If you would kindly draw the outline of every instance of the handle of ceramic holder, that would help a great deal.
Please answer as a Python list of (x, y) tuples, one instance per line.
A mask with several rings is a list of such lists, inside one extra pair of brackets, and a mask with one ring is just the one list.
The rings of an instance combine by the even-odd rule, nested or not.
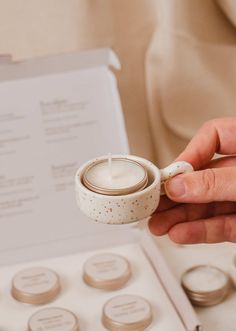
[(169, 179), (179, 174), (185, 173), (189, 173), (194, 171), (194, 170), (191, 164), (185, 161), (177, 161), (179, 162), (175, 162), (166, 167), (162, 169), (160, 169), (161, 175), (161, 195), (164, 195), (165, 193), (163, 184)]

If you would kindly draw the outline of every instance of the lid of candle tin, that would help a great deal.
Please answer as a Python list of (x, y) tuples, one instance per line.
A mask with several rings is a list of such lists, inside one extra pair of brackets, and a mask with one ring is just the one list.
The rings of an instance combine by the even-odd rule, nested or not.
[(112, 178), (110, 173), (111, 169), (109, 167), (108, 159), (100, 160), (90, 165), (85, 171), (83, 175), (83, 184), (90, 190), (100, 194), (109, 195), (124, 195), (132, 193), (143, 190), (147, 186), (148, 182), (148, 176), (146, 168), (136, 161), (130, 159), (124, 158), (112, 158)]
[(84, 265), (83, 276), (84, 281), (90, 286), (101, 289), (108, 290), (112, 290), (119, 289), (127, 283), (131, 276), (131, 269), (130, 264), (125, 258), (121, 256), (116, 254), (107, 253), (105, 254), (99, 254), (92, 257), (88, 259)]
[(28, 322), (28, 331), (45, 331), (49, 330), (54, 331), (79, 331), (79, 323), (78, 319), (75, 314), (68, 310), (61, 308), (57, 308), (51, 307), (49, 308), (45, 308), (34, 313), (30, 318)]
[(208, 306), (216, 304), (224, 300), (229, 292), (230, 286), (230, 281), (229, 277), (225, 272), (218, 268), (213, 266), (205, 265), (199, 265), (189, 269), (183, 274), (182, 279), (182, 285), (186, 293), (190, 300), (194, 305), (203, 306)]
[(108, 330), (113, 331), (140, 331), (144, 330), (151, 324), (152, 320), (152, 309), (150, 303), (145, 299), (139, 296), (133, 295), (120, 295), (113, 298), (106, 302), (103, 308), (102, 323)]
[(41, 267), (32, 267), (34, 268), (25, 269), (17, 273), (14, 277), (12, 281), (12, 287), (11, 292), (13, 297), (17, 300), (24, 303), (33, 304), (43, 304), (52, 301), (59, 293), (61, 288), (59, 278), (57, 274), (53, 271), (49, 269)]

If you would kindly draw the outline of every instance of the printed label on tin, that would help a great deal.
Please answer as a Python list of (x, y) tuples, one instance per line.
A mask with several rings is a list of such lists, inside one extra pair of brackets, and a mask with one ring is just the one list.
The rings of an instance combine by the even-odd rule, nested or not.
[(57, 284), (58, 280), (58, 278), (56, 274), (52, 271), (48, 269), (44, 268), (36, 267), (38, 268), (34, 268), (23, 270), (16, 275), (13, 280), (13, 284), (16, 289), (25, 293), (35, 294), (39, 294), (44, 293), (49, 291)]
[(98, 255), (91, 258), (85, 263), (85, 268), (84, 266), (85, 273), (95, 280), (103, 280), (101, 281), (116, 279), (123, 276), (125, 274), (126, 274), (129, 268), (128, 262), (122, 257), (114, 254), (101, 254), (103, 255)]
[(47, 308), (49, 309), (44, 309), (38, 312), (31, 317), (29, 322), (29, 326), (31, 331), (45, 331), (49, 330), (56, 331), (73, 331), (77, 330), (77, 320), (75, 315), (69, 311), (63, 309), (57, 308)]
[(140, 297), (131, 295), (123, 295), (114, 298), (109, 301), (106, 305), (104, 309), (104, 313), (106, 317), (107, 317), (111, 320), (121, 323), (127, 324), (132, 323), (140, 323), (150, 318), (151, 314), (151, 307), (149, 303), (145, 300)]

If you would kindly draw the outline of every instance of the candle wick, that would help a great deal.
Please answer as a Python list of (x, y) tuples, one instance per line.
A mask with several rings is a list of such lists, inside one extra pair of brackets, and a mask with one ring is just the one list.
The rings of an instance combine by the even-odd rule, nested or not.
[(108, 161), (109, 175), (110, 180), (112, 180), (113, 176), (112, 171), (112, 156), (110, 152), (108, 155)]

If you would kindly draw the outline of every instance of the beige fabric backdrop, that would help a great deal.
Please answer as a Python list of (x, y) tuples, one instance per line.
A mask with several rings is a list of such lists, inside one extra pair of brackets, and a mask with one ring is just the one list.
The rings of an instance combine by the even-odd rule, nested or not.
[(66, 52), (97, 47), (110, 46), (116, 51), (122, 63), (122, 71), (117, 74), (132, 153), (138, 154), (148, 158), (157, 160), (160, 165), (170, 162), (184, 146), (200, 124), (207, 118), (234, 113), (235, 97), (233, 91), (236, 74), (232, 68), (236, 42), (236, 33), (234, 28), (220, 10), (214, 0), (45, 0), (0, 0), (0, 53), (11, 53), (16, 60), (61, 52)]
[[(146, 60), (147, 76), (147, 84), (149, 96), (149, 113), (155, 147), (155, 154), (161, 166), (169, 163), (181, 151), (203, 122), (212, 118), (226, 116), (236, 116), (236, 29), (222, 12), (216, 1), (208, 0), (160, 0), (158, 8), (158, 24), (148, 51)], [(236, 18), (235, 0), (226, 0), (225, 2), (231, 2), (231, 13)]]
[(147, 110), (147, 103), (145, 94), (144, 69), (144, 57), (157, 19), (156, 0), (45, 0), (0, 0), (0, 53), (12, 53), (15, 59), (21, 59), (61, 52), (75, 51), (81, 49), (109, 46), (116, 51), (122, 63), (122, 71), (118, 75), (120, 90), (130, 145), (133, 153), (142, 155), (148, 158), (153, 158), (153, 152)]

